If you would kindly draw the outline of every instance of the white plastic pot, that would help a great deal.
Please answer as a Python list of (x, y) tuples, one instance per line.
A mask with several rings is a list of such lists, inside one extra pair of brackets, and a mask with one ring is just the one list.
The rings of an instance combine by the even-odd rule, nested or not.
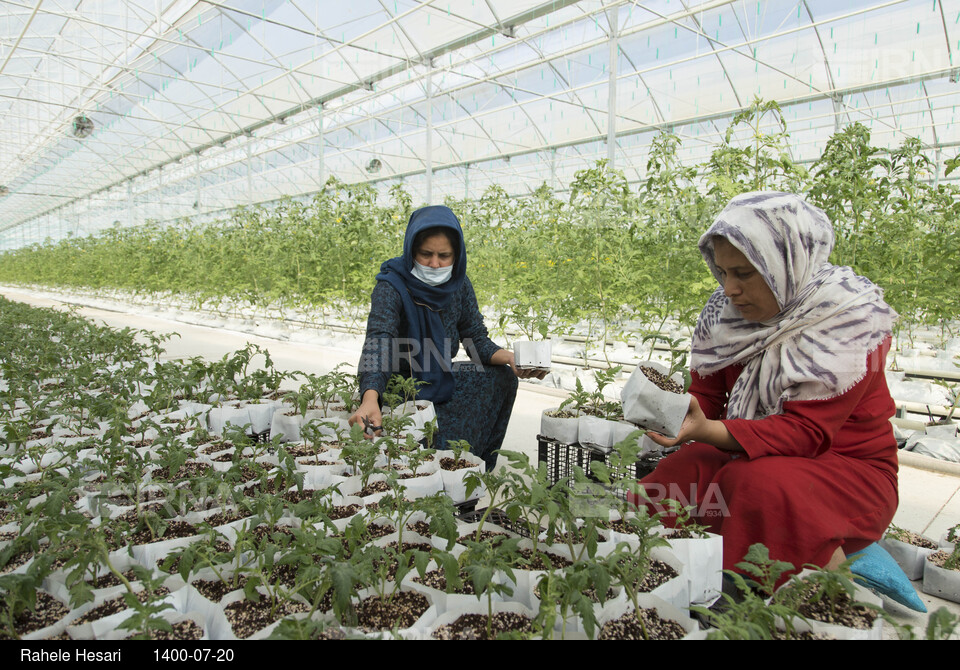
[(406, 479), (400, 480), (399, 484), (405, 489), (405, 497), (413, 500), (434, 495), (443, 491), (444, 487), (443, 480), (438, 463), (434, 462), (432, 463), (425, 463), (418, 468), (417, 476)]
[(911, 581), (923, 578), (926, 558), (937, 550), (918, 546), (892, 538), (887, 537), (880, 540), (878, 544), (890, 554)]
[[(683, 573), (686, 577), (689, 587), (691, 603), (703, 604), (712, 602), (719, 596), (722, 588), (722, 559), (723, 545), (722, 536), (709, 532), (705, 538), (668, 539), (670, 550), (684, 565)], [(674, 529), (665, 529), (663, 533), (668, 534)]]
[[(480, 458), (467, 452), (461, 454), (462, 459), (473, 464), (469, 467), (453, 471), (444, 470), (441, 466), (440, 472), (444, 488), (444, 493), (451, 498), (454, 504), (461, 503), (467, 501), (464, 479), (470, 472), (484, 473), (485, 469), (485, 464)], [(434, 457), (439, 465), (441, 459), (446, 457), (453, 458), (453, 451), (442, 450), (436, 452)], [(481, 486), (472, 492), (471, 499), (479, 499), (486, 493)]]
[[(471, 594), (449, 593), (427, 586), (417, 581), (419, 575), (415, 569), (406, 575), (401, 583), (403, 587), (423, 594), (429, 598), (436, 609), (437, 616), (450, 612), (455, 612), (459, 615), (470, 610), (478, 601), (477, 597)], [(427, 565), (426, 572), (436, 571), (440, 569), (436, 562), (432, 560)], [(502, 583), (504, 578), (501, 572), (492, 577), (495, 583)], [(495, 593), (491, 599), (499, 603), (503, 602), (503, 598)]]
[(650, 558), (665, 563), (674, 569), (678, 575), (655, 588), (650, 594), (662, 599), (680, 609), (686, 609), (690, 604), (690, 583), (683, 563), (672, 551), (661, 547), (654, 547), (650, 553)]
[(924, 561), (924, 565), (922, 589), (924, 593), (960, 604), (960, 570), (948, 570), (933, 564), (929, 559)]
[(248, 401), (242, 404), (242, 408), (248, 411), (251, 426), (252, 433), (263, 433), (271, 428), (273, 415), (278, 408), (282, 406), (280, 402), (269, 400), (262, 400), (260, 401)]
[(391, 410), (391, 414), (396, 417), (409, 416), (413, 419), (412, 427), (418, 429), (423, 429), (426, 423), (436, 418), (436, 412), (432, 402), (425, 400), (418, 400), (405, 403)]
[(621, 422), (605, 419), (587, 414), (583, 414), (578, 419), (578, 440), (581, 445), (593, 448), (605, 453), (611, 450), (612, 446), (623, 439), (637, 428), (633, 426), (626, 426)]
[[(683, 640), (698, 639), (705, 639), (706, 631), (700, 631), (697, 622), (692, 619), (679, 608), (652, 594), (640, 594), (637, 599), (639, 606), (644, 609), (654, 609), (661, 619), (673, 620), (680, 624), (686, 632)], [(604, 624), (617, 619), (632, 611), (633, 605), (629, 600), (621, 600), (612, 603), (602, 609), (597, 618), (598, 630), (598, 635)]]
[[(824, 633), (836, 639), (865, 640), (881, 640), (884, 620), (881, 616), (877, 616), (871, 628), (865, 629), (851, 627), (819, 621), (813, 618), (807, 619), (811, 631), (815, 633)], [(862, 586), (855, 584), (855, 591), (853, 597), (853, 602), (861, 602), (873, 605), (879, 608), (882, 606), (882, 600)], [(791, 579), (800, 580), (814, 571), (805, 569)], [(805, 630), (805, 626), (798, 625), (798, 630)], [(779, 588), (785, 588), (789, 583)]]
[(690, 404), (690, 394), (679, 394), (663, 390), (648, 379), (641, 367), (652, 368), (664, 375), (669, 371), (663, 365), (650, 361), (639, 363), (626, 383), (621, 395), (625, 419), (644, 428), (657, 432), (669, 437), (675, 437), (679, 431)]
[(579, 437), (579, 417), (575, 415), (571, 417), (562, 417), (550, 416), (549, 413), (561, 411), (558, 408), (545, 410), (541, 416), (541, 422), (540, 435), (547, 439), (554, 440), (563, 444), (577, 444)]
[(231, 427), (240, 429), (244, 429), (248, 435), (252, 432), (252, 421), (248, 409), (234, 406), (212, 407), (207, 415), (208, 421), (208, 429), (210, 433), (217, 435), (223, 435), (226, 430)]
[(301, 440), (300, 432), (304, 419), (300, 414), (287, 415), (287, 413), (293, 411), (291, 407), (282, 406), (273, 413), (270, 429), (271, 431), (271, 437), (279, 437), (281, 442), (296, 442)]
[(552, 343), (549, 341), (514, 341), (513, 348), (515, 360), (515, 364), (518, 369), (533, 369), (543, 371), (549, 371), (551, 367), (551, 357)]
[[(425, 614), (421, 621), (426, 627), (424, 634), (424, 639), (431, 639), (435, 631), (442, 626), (452, 624), (461, 616), (468, 614), (480, 614), (485, 616), (489, 613), (485, 594), (481, 599), (473, 598), (473, 604), (465, 605), (461, 608), (449, 609), (444, 613), (438, 615), (435, 609), (430, 618)], [(535, 612), (529, 608), (517, 602), (499, 602), (492, 600), (492, 608), (494, 613), (503, 612), (517, 613), (532, 619), (536, 616)]]

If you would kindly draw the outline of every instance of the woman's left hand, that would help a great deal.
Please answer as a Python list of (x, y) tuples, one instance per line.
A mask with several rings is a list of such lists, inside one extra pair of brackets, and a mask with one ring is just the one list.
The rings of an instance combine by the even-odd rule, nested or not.
[(517, 377), (521, 379), (535, 378), (541, 380), (545, 378), (548, 372), (544, 370), (528, 369), (518, 369), (516, 365), (514, 352), (504, 349), (500, 349), (494, 353), (489, 362), (495, 365), (509, 365)]

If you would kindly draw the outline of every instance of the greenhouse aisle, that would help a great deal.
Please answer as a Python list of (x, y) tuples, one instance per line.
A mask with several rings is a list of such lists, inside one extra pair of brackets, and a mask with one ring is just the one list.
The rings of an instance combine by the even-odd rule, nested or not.
[[(360, 343), (355, 335), (336, 336), (332, 338), (339, 346), (282, 341), (226, 329), (194, 325), (160, 317), (80, 306), (78, 314), (115, 328), (147, 329), (159, 333), (180, 333), (165, 344), (168, 358), (202, 356), (208, 359), (217, 359), (252, 342), (268, 350), (277, 368), (312, 373), (326, 373), (341, 362), (355, 367), (359, 355)], [(907, 453), (902, 459), (899, 477), (900, 506), (894, 520), (895, 524), (935, 539), (941, 537), (949, 527), (960, 521), (960, 466)], [(538, 457), (537, 438), (542, 410), (557, 406), (566, 392), (522, 382), (503, 448), (524, 453), (534, 460)], [(48, 297), (0, 286), (0, 293), (9, 299), (41, 307), (59, 306), (66, 303)], [(898, 619), (922, 631), (926, 618), (892, 604)], [(954, 613), (960, 614), (960, 605), (928, 596), (919, 591), (919, 582), (914, 582), (919, 594), (931, 611), (945, 605)], [(894, 630), (888, 625), (885, 630), (885, 637), (895, 638)]]

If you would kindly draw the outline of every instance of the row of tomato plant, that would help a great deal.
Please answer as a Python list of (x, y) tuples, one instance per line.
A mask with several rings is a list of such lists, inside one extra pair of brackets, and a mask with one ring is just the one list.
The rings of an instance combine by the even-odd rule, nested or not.
[[(474, 473), (467, 490), (483, 485), (514, 522), (526, 526), (533, 539), (533, 559), (523, 558), (516, 539), (496, 540), (483, 536), (483, 518), (473, 533), (462, 539), (451, 500), (442, 494), (408, 500), (393, 464), (403, 462), (413, 469), (437, 453), (402, 437), (403, 421), (384, 422), (386, 433), (378, 443), (363, 438), (360, 426), (322, 446), (318, 431), (298, 445), (282, 444), (277, 436), (265, 443), (253, 443), (242, 428), (221, 439), (206, 432), (189, 406), (275, 396), (285, 375), (274, 370), (268, 353), (246, 349), (209, 364), (197, 359), (159, 363), (162, 340), (147, 332), (113, 331), (53, 310), (37, 310), (3, 300), (0, 311), (0, 424), (4, 436), (0, 496), (4, 535), (0, 549), (0, 638), (19, 636), (44, 587), (56, 574), (69, 591), (69, 603), (85, 622), (100, 582), (111, 574), (124, 588), (123, 602), (132, 612), (122, 626), (134, 634), (153, 636), (172, 632), (169, 622), (162, 618), (172, 571), (189, 583), (202, 569), (214, 574), (226, 592), (243, 588), (244, 600), (259, 601), (269, 621), (283, 618), (288, 612), (332, 611), (338, 623), (355, 624), (361, 588), (371, 588), (388, 601), (397, 595), (402, 577), (415, 569), (423, 577), (429, 559), (439, 565), (452, 589), (469, 581), (477, 597), (491, 601), (511, 591), (494, 574), (509, 574), (536, 559), (546, 564), (548, 577), (543, 583), (539, 630), (551, 634), (557, 610), (565, 614), (581, 604), (584, 583), (596, 584), (602, 604), (610, 586), (621, 584), (634, 596), (649, 568), (649, 550), (665, 541), (651, 531), (657, 520), (643, 515), (633, 523), (640, 542), (605, 556), (597, 555), (597, 518), (587, 518), (573, 548), (575, 517), (571, 482), (550, 483), (544, 472), (518, 454), (507, 455), (512, 466), (496, 473)], [(385, 476), (386, 495), (339, 526), (335, 488), (309, 489), (294, 459), (294, 447), (320, 450), (340, 446), (344, 463), (366, 485), (377, 469)], [(125, 551), (174, 537), (184, 529), (189, 512), (204, 514), (202, 521), (193, 520), (193, 541), (153, 565), (131, 564)], [(426, 549), (402, 543), (406, 523), (418, 514), (442, 542)], [(313, 637), (333, 623), (309, 618), (285, 620), (275, 633), (279, 637)], [(564, 545), (581, 560), (576, 569), (562, 570), (546, 554), (546, 545)], [(316, 379), (290, 396), (301, 411), (327, 394)], [(371, 544), (384, 519), (391, 519), (398, 533), (396, 547)], [(233, 449), (226, 468), (213, 468), (203, 455), (221, 453)], [(390, 390), (399, 405), (407, 398), (409, 384), (399, 383)], [(352, 379), (333, 374), (341, 394), (352, 392)], [(264, 369), (248, 369), (253, 352), (265, 355)], [(458, 462), (469, 445), (453, 443), (452, 459)], [(456, 542), (467, 549), (457, 556), (450, 552)], [(386, 466), (375, 464), (378, 453), (387, 457)]]
[[(832, 216), (838, 238), (832, 261), (852, 267), (882, 286), (891, 305), (912, 322), (943, 323), (957, 316), (959, 297), (942, 288), (959, 275), (958, 187), (935, 181), (936, 168), (915, 138), (888, 152), (870, 144), (869, 129), (855, 123), (831, 136), (820, 158), (808, 169), (790, 159), (786, 124), (776, 103), (759, 101), (733, 119), (725, 137), (702, 165), (683, 165), (677, 157), (681, 139), (664, 133), (654, 139), (640, 188), (631, 189), (623, 173), (603, 163), (577, 173), (563, 200), (545, 185), (529, 195), (511, 197), (502, 186), (492, 185), (479, 200), (447, 200), (463, 222), (469, 258), (469, 272), (480, 298), (500, 325), (511, 323), (527, 333), (563, 332), (584, 321), (602, 331), (632, 318), (656, 326), (670, 316), (690, 325), (715, 283), (700, 260), (695, 242), (731, 196), (750, 190), (784, 190), (802, 193)], [(63, 239), (0, 254), (0, 281), (62, 286), (113, 287), (139, 292), (175, 292), (203, 299), (225, 297), (258, 303), (315, 307), (366, 304), (380, 263), (400, 253), (405, 225), (414, 203), (400, 183), (390, 188), (390, 203), (379, 203), (376, 190), (368, 184), (347, 185), (333, 178), (311, 201), (285, 200), (273, 207), (238, 207), (229, 219), (207, 225), (146, 223), (138, 227), (116, 227), (94, 236)], [(947, 175), (957, 165), (948, 160)]]
[[(275, 369), (267, 352), (248, 348), (209, 363), (196, 358), (161, 363), (163, 339), (148, 332), (114, 331), (55, 310), (32, 308), (0, 300), (0, 428), (3, 434), (0, 503), (4, 536), (0, 540), (0, 638), (20, 636), (22, 623), (39, 604), (43, 586), (61, 581), (79, 622), (93, 616), (90, 604), (105, 577), (116, 577), (129, 617), (119, 626), (146, 638), (173, 632), (165, 614), (173, 572), (190, 584), (205, 575), (213, 592), (243, 591), (242, 601), (254, 603), (267, 621), (282, 620), (272, 635), (281, 638), (313, 638), (356, 624), (363, 587), (387, 603), (398, 596), (404, 575), (425, 576), (432, 560), (452, 591), (467, 585), (491, 613), (494, 599), (511, 596), (516, 572), (539, 562), (538, 609), (527, 635), (552, 636), (577, 614), (590, 638), (599, 632), (595, 597), (602, 604), (612, 590), (621, 590), (635, 608), (651, 567), (651, 551), (667, 542), (657, 530), (658, 520), (642, 508), (626, 516), (619, 493), (631, 485), (628, 465), (636, 460), (639, 448), (635, 437), (618, 445), (607, 464), (594, 462), (593, 473), (609, 488), (598, 488), (578, 469), (557, 483), (522, 454), (504, 452), (506, 466), (488, 474), (479, 467), (467, 476), (467, 492), (483, 486), (492, 504), (468, 532), (456, 523), (453, 501), (441, 493), (408, 500), (396, 465), (402, 463), (413, 472), (436, 455), (426, 429), (426, 449), (403, 435), (407, 417), (385, 417), (385, 434), (378, 443), (364, 438), (359, 425), (328, 442), (317, 430), (297, 444), (252, 441), (241, 427), (220, 438), (207, 432), (195, 405), (275, 397), (288, 375)], [(768, 638), (797, 617), (796, 590), (778, 596), (773, 607), (764, 600), (788, 566), (772, 559), (758, 545), (742, 568), (762, 585), (758, 593), (745, 589), (746, 600), (721, 616), (710, 612), (718, 638)], [(346, 505), (336, 486), (309, 487), (294, 455), (305, 450), (317, 456), (336, 445), (347, 468), (366, 485), (379, 473), (383, 496), (373, 502), (359, 498), (346, 523), (338, 522)], [(335, 393), (350, 393), (355, 382), (336, 370), (324, 379), (311, 379), (288, 398), (301, 411)], [(184, 545), (153, 562), (130, 561), (129, 549), (167, 539), (192, 524)], [(493, 506), (532, 539), (530, 556), (522, 554), (519, 539), (487, 534)], [(601, 534), (611, 532), (609, 510), (618, 510), (631, 540), (600, 552)], [(852, 589), (848, 576), (821, 572), (814, 581), (824, 599)], [(401, 406), (416, 390), (410, 379), (391, 385), (392, 401)], [(433, 539), (428, 547), (403, 542), (404, 534), (426, 526)], [(372, 542), (390, 522), (398, 534), (395, 546)], [(957, 621), (941, 611), (939, 634), (949, 635)], [(451, 461), (459, 462), (470, 445), (452, 443)], [(567, 565), (557, 562), (556, 547), (563, 547)], [(263, 365), (251, 365), (252, 356), (261, 354)]]

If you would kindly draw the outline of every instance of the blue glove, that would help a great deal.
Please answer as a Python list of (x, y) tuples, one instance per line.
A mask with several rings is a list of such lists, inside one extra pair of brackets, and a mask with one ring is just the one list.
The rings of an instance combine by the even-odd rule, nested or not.
[(915, 611), (925, 613), (927, 609), (921, 600), (904, 572), (892, 557), (876, 542), (863, 549), (846, 557), (858, 559), (850, 566), (856, 580), (882, 596), (893, 600)]

